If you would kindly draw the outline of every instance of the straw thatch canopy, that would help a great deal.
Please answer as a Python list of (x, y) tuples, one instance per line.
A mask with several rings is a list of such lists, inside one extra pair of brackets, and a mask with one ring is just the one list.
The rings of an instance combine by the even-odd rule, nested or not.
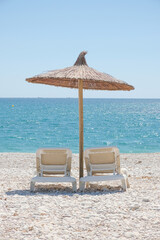
[(50, 71), (35, 76), (31, 78), (27, 78), (26, 81), (33, 83), (38, 83), (57, 86), (72, 88), (78, 88), (78, 80), (83, 80), (83, 89), (110, 90), (125, 90), (129, 91), (134, 89), (134, 87), (130, 85), (123, 81), (119, 80), (108, 74), (104, 73), (102, 73), (94, 69), (89, 67), (86, 62), (85, 56), (87, 52), (83, 51), (84, 52), (81, 52), (75, 63), (72, 67), (69, 67), (62, 69)]

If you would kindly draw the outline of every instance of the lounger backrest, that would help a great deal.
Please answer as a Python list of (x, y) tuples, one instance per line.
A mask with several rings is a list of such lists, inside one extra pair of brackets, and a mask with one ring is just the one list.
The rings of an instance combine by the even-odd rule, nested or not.
[[(45, 165), (46, 167), (48, 164), (48, 169), (50, 165), (52, 165), (56, 166), (57, 172), (58, 173), (58, 166), (62, 166), (60, 168), (61, 169), (65, 169), (66, 172), (70, 173), (71, 167), (71, 165), (72, 153), (70, 149), (59, 149), (49, 148), (46, 148), (42, 149), (38, 149), (36, 153), (36, 161), (37, 173), (40, 174), (41, 172), (41, 166)], [(63, 173), (65, 171), (63, 170), (64, 171), (59, 172), (59, 173)], [(62, 167), (63, 164), (65, 166), (63, 167)]]
[(92, 164), (110, 164), (115, 163), (115, 153), (113, 152), (101, 151), (99, 152), (95, 152), (89, 153), (89, 162)]
[[(84, 153), (85, 162), (87, 171), (88, 173), (91, 171), (91, 167), (90, 164), (115, 164), (115, 170), (118, 174), (120, 171), (120, 160), (119, 149), (116, 147), (103, 147), (101, 148), (94, 148), (86, 149)], [(104, 169), (104, 172), (113, 172), (113, 170), (106, 170)], [(102, 169), (101, 172), (103, 172)], [(104, 167), (104, 165), (102, 166)]]
[(67, 154), (65, 153), (60, 153), (62, 152), (56, 153), (58, 152), (54, 152), (52, 153), (42, 153), (41, 156), (41, 164), (44, 165), (65, 165), (67, 162)]

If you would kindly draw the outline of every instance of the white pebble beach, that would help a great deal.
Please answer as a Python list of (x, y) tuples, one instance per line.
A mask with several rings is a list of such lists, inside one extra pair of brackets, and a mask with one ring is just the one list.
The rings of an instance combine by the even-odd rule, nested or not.
[[(34, 193), (30, 193), (30, 181), (35, 172), (35, 154), (31, 153), (0, 153), (0, 240), (45, 240), (86, 239), (103, 240), (107, 239), (111, 240), (122, 239), (120, 240), (131, 239), (160, 240), (160, 153), (122, 154), (121, 155), (121, 166), (128, 170), (130, 187), (125, 193), (121, 188), (121, 184), (119, 181), (115, 182), (92, 183), (90, 188), (85, 190), (84, 193), (72, 193), (71, 183), (51, 184), (38, 184)], [(72, 167), (72, 176), (76, 178), (78, 183), (78, 154), (73, 154)]]

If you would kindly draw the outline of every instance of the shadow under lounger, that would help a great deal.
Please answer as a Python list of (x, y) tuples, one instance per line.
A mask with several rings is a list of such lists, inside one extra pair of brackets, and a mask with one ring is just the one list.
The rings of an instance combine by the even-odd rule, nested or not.
[(31, 180), (30, 186), (30, 190), (33, 192), (35, 189), (35, 185), (36, 181), (38, 183), (52, 183), (67, 182), (71, 182), (72, 184), (72, 189), (75, 193), (77, 190), (76, 183), (76, 179), (72, 177), (67, 176), (65, 177), (66, 176), (62, 177), (47, 177), (35, 176), (37, 177), (33, 177)]
[(113, 175), (109, 175), (99, 176), (88, 176), (80, 178), (80, 191), (84, 191), (85, 187), (85, 183), (87, 185), (91, 182), (99, 182), (106, 181), (121, 180), (122, 186), (122, 188), (125, 192), (127, 188), (126, 180), (126, 176), (117, 174)]

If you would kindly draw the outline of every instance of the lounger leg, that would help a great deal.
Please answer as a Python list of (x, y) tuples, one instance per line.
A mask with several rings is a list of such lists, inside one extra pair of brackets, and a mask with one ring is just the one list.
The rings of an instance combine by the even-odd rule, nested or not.
[(128, 179), (128, 171), (124, 168), (122, 168), (121, 171), (122, 174), (125, 175), (126, 178), (127, 188), (130, 188), (130, 185)]
[(126, 178), (127, 188), (130, 188), (130, 184), (129, 183), (128, 177)]
[(34, 192), (35, 188), (35, 182), (32, 182), (31, 180), (30, 187), (30, 191), (33, 192)]
[(81, 182), (80, 180), (79, 185), (79, 187), (80, 191), (84, 191), (85, 186), (85, 182)]
[(89, 188), (89, 182), (86, 182), (86, 188)]
[(72, 188), (73, 192), (76, 192), (77, 190), (77, 186), (76, 181), (74, 182), (72, 182)]
[(121, 180), (122, 186), (122, 188), (125, 192), (127, 188), (126, 183), (126, 178), (124, 177), (125, 178)]

